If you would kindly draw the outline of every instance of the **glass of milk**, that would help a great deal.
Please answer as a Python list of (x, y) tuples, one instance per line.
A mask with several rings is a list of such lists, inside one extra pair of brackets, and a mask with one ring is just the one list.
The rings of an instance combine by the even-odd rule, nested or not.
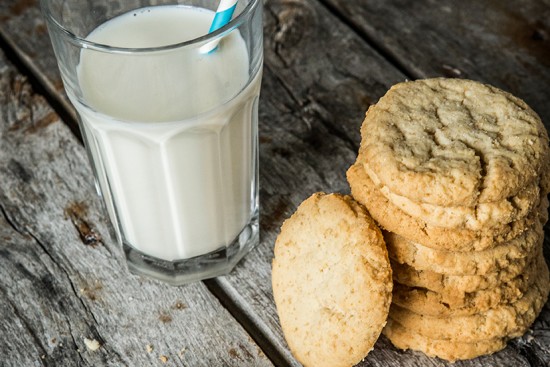
[(78, 113), (81, 132), (94, 170), (97, 190), (102, 197), (119, 241), (124, 251), (130, 271), (177, 285), (228, 273), (259, 240), (258, 159), (258, 106), (263, 58), (262, 33), (262, 0), (240, 0), (230, 23), (214, 32), (208, 34), (218, 1), (118, 0), (42, 0), (42, 6), (67, 94)]

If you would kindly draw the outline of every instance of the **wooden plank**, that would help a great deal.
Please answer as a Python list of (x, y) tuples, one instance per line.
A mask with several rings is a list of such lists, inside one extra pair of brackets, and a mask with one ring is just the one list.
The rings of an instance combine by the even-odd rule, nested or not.
[[(231, 275), (207, 283), (212, 290), (225, 298), (224, 302), (233, 304), (235, 313), (252, 324), (253, 329), (262, 332), (265, 338), (281, 356), (281, 364), (298, 365), (291, 356), (282, 337), (272, 299), (270, 281), (270, 267), (273, 243), (281, 223), (303, 199), (317, 190), (348, 192), (344, 172), (355, 157), (359, 136), (359, 129), (365, 109), (373, 102), (392, 84), (406, 78), (335, 17), (314, 2), (273, 0), (266, 2), (265, 16), (266, 28), (265, 69), (260, 111), (260, 176), (262, 216), (261, 221), (262, 230), (260, 246), (247, 257)], [(411, 366), (415, 365), (440, 366), (441, 362), (416, 353), (396, 351), (385, 338), (381, 339), (362, 366)], [(500, 365), (505, 366), (529, 366), (528, 361), (521, 356), (522, 352), (513, 346), (497, 355), (454, 365), (464, 366)], [(15, 15), (9, 15), (6, 21), (11, 22), (9, 27), (0, 26), (16, 48), (19, 55), (28, 55), (29, 50), (18, 41), (18, 33), (12, 30), (28, 26)], [(40, 50), (40, 57), (52, 58), (51, 50)], [(25, 10), (25, 14), (37, 13), (32, 6)], [(36, 67), (36, 71), (43, 74), (50, 72)], [(31, 64), (37, 65), (33, 58), (28, 58)]]
[[(42, 57), (45, 53), (53, 55), (50, 41), (47, 35), (47, 28), (45, 22), (40, 14), (39, 0), (20, 0), (16, 1), (0, 1), (0, 40), (7, 43), (10, 48), (21, 51), (18, 56), (29, 71), (47, 93), (58, 98), (58, 104), (68, 112), (72, 119), (76, 119), (76, 114), (64, 92), (63, 85), (57, 66), (56, 57)], [(18, 36), (12, 38), (14, 34)]]
[[(166, 365), (177, 366), (202, 365), (228, 365), (273, 366), (245, 331), (201, 282), (178, 288), (127, 274), (122, 253), (109, 231), (109, 225), (94, 190), (85, 150), (40, 95), (35, 94), (28, 83), (5, 59), (0, 52), (0, 258), (0, 366), (78, 365), (83, 366), (114, 365), (119, 366), (164, 365), (163, 356), (167, 358)], [(86, 340), (99, 342), (99, 350), (86, 344)]]
[[(260, 146), (262, 225), (261, 245), (238, 268), (231, 276), (210, 283), (237, 306), (237, 311), (252, 323), (274, 347), (276, 352), (282, 356), (282, 363), (297, 365), (287, 348), (282, 336), (271, 295), (270, 268), (274, 239), (282, 220), (292, 212), (301, 201), (312, 193), (319, 190), (349, 192), (345, 179), (345, 171), (354, 159), (359, 139), (359, 129), (365, 109), (393, 83), (404, 78), (345, 27), (340, 26), (323, 8), (305, 1), (272, 1), (266, 3), (265, 17), (266, 21), (266, 39), (266, 64), (260, 111)], [(13, 30), (28, 25), (32, 13), (38, 18), (37, 9), (30, 7), (20, 16), (9, 15), (3, 30), (18, 54), (28, 55), (40, 49), (40, 58), (53, 58), (50, 49), (37, 48), (18, 41), (19, 33)], [(44, 79), (51, 78), (52, 70), (42, 70), (44, 63), (34, 62), (34, 58), (21, 57), (34, 65), (30, 69), (39, 71)], [(348, 48), (360, 50), (359, 54), (345, 53)], [(319, 39), (329, 40), (326, 45), (320, 44)], [(35, 43), (46, 44), (43, 39)], [(319, 59), (312, 58), (316, 53)]]
[(363, 38), (374, 44), (412, 78), (442, 76), (474, 79), (497, 86), (525, 100), (542, 118), (550, 131), (550, 105), (548, 101), (548, 86), (550, 82), (550, 0), (534, 1), (527, 0), (509, 1), (444, 0), (440, 1), (409, 1), (320, 0), (349, 23)]

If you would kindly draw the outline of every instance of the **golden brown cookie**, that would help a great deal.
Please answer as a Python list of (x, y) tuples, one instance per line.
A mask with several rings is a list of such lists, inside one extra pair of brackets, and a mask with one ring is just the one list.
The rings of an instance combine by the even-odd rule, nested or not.
[(530, 289), (518, 300), (509, 304), (500, 304), (486, 311), (467, 316), (441, 317), (420, 315), (396, 305), (392, 304), (389, 317), (398, 322), (404, 327), (419, 334), (435, 339), (456, 339), (466, 342), (475, 342), (482, 340), (505, 337), (511, 338), (521, 336), (529, 327), (537, 317), (547, 299), (550, 288), (550, 280), (546, 271), (538, 277)]
[(407, 329), (397, 322), (390, 319), (384, 329), (383, 334), (391, 341), (393, 345), (400, 349), (408, 349), (420, 351), (431, 357), (438, 357), (453, 362), (460, 360), (471, 359), (480, 356), (494, 353), (505, 348), (507, 339), (505, 338), (495, 338), (486, 340), (482, 340), (471, 343), (465, 342), (459, 338), (446, 340), (439, 340), (424, 336), (413, 331)]
[(505, 224), (489, 229), (483, 229), (475, 231), (466, 229), (453, 229), (431, 226), (417, 218), (412, 218), (390, 202), (380, 193), (365, 171), (362, 164), (356, 163), (347, 170), (347, 176), (353, 197), (367, 208), (372, 217), (384, 228), (388, 231), (396, 233), (410, 240), (433, 248), (454, 251), (481, 251), (495, 246), (503, 242), (513, 239), (540, 220), (541, 213), (547, 216), (548, 201), (545, 194), (541, 199), (538, 207), (520, 220)]
[(510, 268), (517, 265), (517, 260), (528, 256), (541, 246), (544, 236), (543, 223), (538, 222), (517, 237), (492, 248), (486, 250), (474, 252), (460, 252), (435, 249), (407, 240), (403, 237), (391, 232), (383, 232), (390, 257), (400, 264), (406, 264), (418, 270), (425, 270), (452, 275), (482, 275), (492, 272), (497, 272), (504, 268)]
[(272, 272), (273, 293), (284, 336), (294, 356), (305, 366), (350, 366), (359, 362), (369, 353), (385, 325), (391, 300), (392, 284), (392, 273), (382, 234), (366, 210), (349, 196), (333, 194), (316, 193), (302, 203), (291, 217), (284, 222), (275, 245)]
[(464, 206), (473, 207), (481, 203), (497, 202), (514, 196), (540, 176), (548, 154), (548, 134), (538, 115), (521, 100), (497, 88), (469, 80), (437, 78), (396, 84), (374, 105), (369, 108), (361, 129), (362, 137), (361, 145), (372, 179), (382, 184), (392, 192), (418, 203), (425, 203), (443, 206)]
[(537, 257), (542, 255), (542, 250), (540, 247), (538, 251), (534, 251), (526, 257), (518, 260), (510, 267), (503, 268), (498, 272), (493, 272), (482, 275), (450, 275), (424, 270), (418, 270), (405, 264), (400, 264), (390, 259), (393, 271), (394, 280), (402, 284), (412, 287), (419, 287), (428, 289), (439, 293), (448, 295), (450, 299), (454, 294), (456, 299), (464, 294), (489, 289), (494, 289), (504, 284), (513, 286), (512, 280), (522, 273), (526, 271), (526, 267)]
[(509, 303), (514, 302), (523, 296), (540, 276), (548, 277), (548, 270), (543, 257), (538, 257), (535, 262), (529, 265), (526, 270), (508, 284), (504, 284), (498, 287), (470, 293), (447, 293), (443, 294), (431, 291), (424, 288), (418, 288), (410, 287), (394, 282), (393, 298), (392, 302), (401, 307), (418, 314), (441, 317), (467, 316), (486, 311), (503, 303)]
[[(390, 202), (412, 217), (420, 219), (428, 225), (446, 228), (463, 228), (473, 230), (487, 229), (498, 226), (502, 223), (509, 223), (520, 219), (526, 216), (538, 203), (540, 199), (540, 194), (539, 179), (532, 181), (525, 187), (520, 190), (515, 196), (495, 202), (479, 203), (474, 206), (440, 206), (432, 204), (415, 202), (405, 197), (392, 193), (388, 188), (373, 180), (381, 194), (385, 196)], [(369, 174), (368, 164), (363, 162), (364, 169)], [(363, 156), (359, 153), (358, 161)], [(372, 179), (372, 175), (368, 176)]]

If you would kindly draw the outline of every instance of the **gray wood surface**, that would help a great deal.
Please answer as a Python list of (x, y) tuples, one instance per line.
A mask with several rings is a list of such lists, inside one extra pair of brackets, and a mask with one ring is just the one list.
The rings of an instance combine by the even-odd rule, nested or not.
[(550, 130), (550, 104), (548, 100), (550, 80), (550, 0), (483, 1), (469, 0), (414, 1), (400, 0), (319, 0), (328, 6), (362, 37), (373, 45), (412, 79), (439, 76), (467, 78), (489, 83), (505, 90), (523, 99), (538, 112)]
[[(163, 365), (162, 356), (173, 366), (228, 365), (271, 366), (270, 362), (242, 327), (201, 282), (178, 288), (130, 275), (126, 272), (122, 253), (111, 235), (106, 217), (92, 185), (91, 174), (84, 148), (41, 96), (34, 93), (29, 84), (0, 54), (0, 239), (0, 366), (98, 366), (102, 365), (119, 366)], [(95, 351), (86, 346), (85, 339), (96, 340), (101, 346)]]
[[(79, 159), (71, 160), (75, 173), (61, 175), (57, 164), (47, 164), (50, 157), (37, 144), (24, 153), (24, 143), (9, 143), (15, 159), (23, 153), (43, 158), (34, 169), (12, 163), (9, 170), (0, 170), (0, 182), (6, 177), (23, 193), (11, 204), (0, 196), (0, 202), (9, 221), (6, 235), (14, 238), (7, 252), (1, 252), (0, 261), (8, 274), (20, 274), (22, 286), (8, 290), (15, 294), (18, 289), (29, 301), (7, 296), (9, 309), (24, 309), (42, 317), (15, 338), (19, 344), (44, 355), (54, 365), (58, 360), (53, 348), (39, 339), (62, 320), (66, 323), (65, 334), (75, 339), (70, 349), (80, 348), (86, 356), (74, 352), (63, 359), (75, 363), (117, 364), (119, 360), (127, 363), (145, 350), (146, 341), (141, 344), (134, 340), (155, 338), (161, 345), (170, 346), (174, 339), (188, 337), (190, 328), (171, 329), (173, 336), (160, 332), (174, 322), (174, 307), (182, 293), (204, 298), (212, 311), (219, 307), (207, 290), (211, 291), (250, 334), (276, 365), (298, 365), (289, 352), (279, 328), (271, 293), (270, 270), (273, 244), (280, 225), (308, 195), (316, 191), (349, 192), (344, 172), (354, 160), (359, 141), (359, 128), (366, 108), (380, 97), (390, 85), (408, 78), (457, 73), (505, 87), (495, 76), (498, 70), (508, 73), (512, 71), (509, 61), (502, 62), (497, 52), (471, 56), (468, 46), (479, 44), (477, 38), (496, 39), (496, 46), (511, 52), (499, 41), (503, 36), (498, 29), (482, 28), (483, 36), (478, 35), (481, 19), (458, 35), (451, 30), (462, 23), (465, 15), (445, 18), (430, 16), (435, 10), (448, 11), (429, 1), (412, 2), (267, 0), (265, 11), (265, 64), (260, 113), (261, 244), (228, 276), (176, 289), (129, 275), (125, 272), (120, 251), (110, 236), (105, 214), (91, 191), (84, 195), (65, 183), (53, 192), (54, 197), (76, 195), (75, 203), (84, 202), (85, 210), (57, 203), (49, 197), (41, 197), (39, 202), (46, 207), (40, 220), (19, 208), (42, 190), (23, 191), (34, 183), (13, 176), (30, 177), (44, 164), (44, 177), (64, 177), (60, 181), (77, 181), (79, 186), (91, 187), (91, 178), (87, 168), (82, 147), (77, 144), (70, 144)], [(35, 1), (0, 1), (0, 44), (39, 91), (43, 92), (68, 123), (74, 115), (63, 94), (55, 60)], [(514, 342), (504, 351), (492, 356), (454, 364), (460, 366), (547, 366), (550, 362), (550, 311), (547, 306), (530, 334)], [(27, 243), (29, 266), (35, 266), (36, 258), (50, 259), (51, 265), (35, 269), (45, 273), (62, 263), (62, 278), (57, 286), (53, 303), (66, 302), (60, 315), (39, 313), (51, 300), (33, 296), (32, 281), (25, 283), (26, 272), (18, 273), (18, 261), (10, 257), (20, 243)], [(441, 366), (447, 364), (418, 353), (397, 351), (383, 336), (361, 366)], [(227, 349), (224, 344), (217, 346), (208, 357), (223, 360), (223, 365), (244, 365), (239, 356), (249, 363), (268, 363), (261, 352), (249, 349), (254, 345), (240, 330), (227, 343), (241, 340), (252, 357), (248, 360), (240, 347)], [(433, 55), (438, 51), (442, 58), (446, 51), (459, 58), (474, 57), (487, 69), (466, 74), (467, 66), (445, 60), (447, 67), (437, 69)], [(36, 134), (41, 140), (54, 140), (54, 146), (72, 138), (67, 130), (51, 115), (39, 124), (55, 130), (54, 137)], [(84, 224), (79, 234), (71, 220), (71, 212), (79, 225), (81, 216), (102, 238), (95, 247), (85, 246), (79, 239), (89, 232)], [(79, 333), (86, 334), (87, 326), (91, 336), (101, 341), (110, 338), (98, 355), (85, 350)], [(135, 316), (149, 317), (138, 330), (138, 337), (127, 340), (124, 332)], [(521, 72), (530, 77), (523, 85), (525, 90), (543, 89), (538, 71), (529, 72), (530, 66)], [(419, 25), (431, 35), (419, 43), (419, 31), (411, 32), (407, 41), (395, 30), (401, 28), (405, 34)], [(203, 313), (188, 314), (187, 322), (217, 325), (218, 320), (206, 321)], [(63, 214), (64, 226), (40, 227), (50, 222), (50, 213)], [(12, 335), (19, 331), (18, 316), (1, 325)], [(197, 352), (194, 360), (177, 361), (178, 365), (204, 365), (205, 356)], [(99, 286), (92, 275), (107, 271)], [(528, 100), (530, 94), (519, 89), (512, 91)], [(28, 227), (37, 239), (25, 242)], [(106, 303), (97, 301), (98, 292), (103, 298), (117, 300)], [(132, 316), (121, 314), (119, 302), (124, 306)], [(78, 245), (73, 252), (68, 252), (76, 238)], [(81, 313), (86, 323), (79, 327)], [(158, 319), (172, 322), (154, 324)], [(10, 227), (19, 229), (10, 236)], [(504, 8), (491, 2), (491, 8)], [(156, 354), (152, 362), (161, 363)], [(0, 336), (1, 349), (5, 338)], [(229, 359), (223, 359), (229, 349)]]

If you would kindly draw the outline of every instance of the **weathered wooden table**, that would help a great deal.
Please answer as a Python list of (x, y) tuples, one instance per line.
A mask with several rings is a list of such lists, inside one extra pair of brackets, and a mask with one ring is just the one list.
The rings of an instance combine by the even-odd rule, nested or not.
[[(270, 266), (274, 241), (283, 220), (292, 213), (299, 203), (315, 191), (349, 193), (344, 172), (355, 159), (359, 141), (359, 129), (365, 111), (395, 82), (432, 76), (465, 77), (493, 84), (526, 100), (550, 127), (550, 1), (402, 0), (268, 0), (265, 4), (265, 63), (260, 112), (261, 243), (230, 275), (181, 287), (173, 287), (129, 274), (101, 204), (94, 191), (92, 175), (79, 134), (74, 112), (66, 100), (44, 22), (40, 16), (37, 0), (0, 0), (0, 366), (297, 366), (284, 341), (276, 315), (270, 284)], [(493, 356), (454, 364), (460, 366), (550, 366), (550, 306), (546, 306), (530, 332)], [(441, 366), (447, 364), (419, 353), (398, 351), (383, 336), (361, 366)], [(550, 259), (550, 227), (546, 227), (545, 255)], [(95, 340), (101, 346), (93, 352), (85, 343)]]

